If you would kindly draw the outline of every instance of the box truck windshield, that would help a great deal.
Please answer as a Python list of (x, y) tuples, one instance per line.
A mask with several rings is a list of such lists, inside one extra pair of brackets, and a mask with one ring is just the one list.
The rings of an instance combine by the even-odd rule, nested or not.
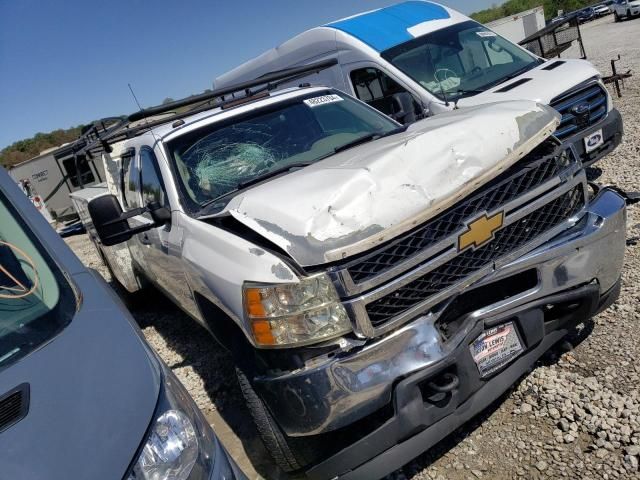
[(472, 20), (447, 27), (411, 40), (383, 52), (383, 57), (418, 83), (429, 92), (442, 100), (449, 100), (478, 93), (518, 75), (538, 65), (542, 61)]

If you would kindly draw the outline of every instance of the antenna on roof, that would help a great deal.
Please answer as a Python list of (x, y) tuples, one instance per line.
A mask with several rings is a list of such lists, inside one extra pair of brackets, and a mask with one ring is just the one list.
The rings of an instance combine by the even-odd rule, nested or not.
[(140, 104), (140, 103), (137, 98), (130, 83), (127, 83), (128, 87), (134, 99), (134, 100), (138, 107), (140, 111), (143, 111), (143, 109)]

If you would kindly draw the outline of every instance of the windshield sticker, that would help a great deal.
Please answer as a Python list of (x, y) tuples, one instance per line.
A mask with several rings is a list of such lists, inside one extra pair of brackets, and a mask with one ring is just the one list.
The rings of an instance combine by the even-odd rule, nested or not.
[[(0, 298), (5, 299), (18, 299), (26, 297), (30, 295), (36, 290), (38, 283), (38, 278), (35, 265), (32, 259), (22, 250), (16, 246), (0, 240)], [(25, 268), (33, 273), (33, 279), (30, 278), (25, 271)]]
[(334, 94), (326, 95), (311, 98), (304, 100), (304, 103), (310, 107), (314, 107), (330, 103), (338, 102), (344, 100), (341, 96)]
[(480, 37), (496, 37), (497, 35), (497, 34), (491, 31), (479, 31), (475, 33)]

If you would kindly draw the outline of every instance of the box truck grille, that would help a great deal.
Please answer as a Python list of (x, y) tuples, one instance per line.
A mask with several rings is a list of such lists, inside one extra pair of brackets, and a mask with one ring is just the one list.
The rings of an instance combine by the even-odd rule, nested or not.
[(606, 93), (599, 84), (593, 84), (585, 88), (569, 94), (566, 94), (551, 102), (551, 106), (559, 112), (562, 116), (561, 122), (554, 135), (561, 140), (569, 136), (580, 132), (593, 125), (605, 117), (607, 110), (607, 102)]

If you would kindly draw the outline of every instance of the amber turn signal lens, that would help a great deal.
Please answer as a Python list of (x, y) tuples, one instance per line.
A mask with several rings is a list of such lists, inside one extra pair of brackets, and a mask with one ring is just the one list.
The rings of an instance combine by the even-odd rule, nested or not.
[(274, 345), (276, 342), (271, 330), (270, 322), (266, 320), (252, 320), (251, 324), (254, 336), (254, 337), (259, 344), (266, 345)]
[(245, 299), (247, 311), (251, 317), (262, 317), (266, 316), (266, 312), (261, 300), (262, 300), (261, 294), (259, 288), (247, 288), (245, 291)]

